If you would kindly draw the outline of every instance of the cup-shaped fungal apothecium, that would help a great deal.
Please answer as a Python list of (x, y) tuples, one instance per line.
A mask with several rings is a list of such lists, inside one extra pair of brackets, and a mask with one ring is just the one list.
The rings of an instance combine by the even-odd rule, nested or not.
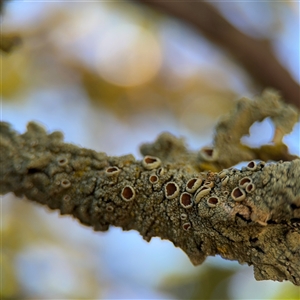
[(165, 195), (167, 199), (172, 199), (176, 197), (179, 193), (179, 186), (174, 182), (169, 182), (165, 185), (164, 192), (165, 190)]
[(219, 198), (215, 196), (208, 198), (207, 201), (208, 206), (214, 208), (212, 207), (216, 207), (219, 202)]
[(206, 180), (204, 183), (204, 186), (206, 186), (210, 188), (213, 188), (214, 187), (214, 183), (215, 182)]
[(149, 155), (145, 156), (143, 160), (142, 159), (142, 164), (145, 169), (150, 170), (158, 168), (161, 164), (161, 160), (159, 158), (152, 156), (147, 156)]
[(191, 224), (189, 223), (184, 223), (182, 226), (185, 231), (187, 231), (191, 228)]
[(181, 220), (186, 220), (187, 218), (187, 214), (183, 213), (180, 215)]
[(114, 166), (109, 166), (111, 167), (108, 167), (105, 171), (106, 176), (110, 177), (111, 176), (118, 175), (120, 173), (120, 169), (118, 167)]
[(60, 166), (64, 166), (68, 164), (68, 159), (65, 157), (59, 157), (57, 160), (58, 165)]
[(71, 186), (71, 182), (67, 179), (63, 179), (60, 183), (63, 188), (69, 188)]
[(203, 182), (204, 181), (200, 178), (191, 178), (186, 184), (186, 190), (191, 193), (193, 193), (200, 187)]
[(219, 178), (221, 179), (225, 177), (228, 173), (228, 170), (222, 170), (222, 171), (218, 173)]
[(158, 176), (154, 174), (151, 174), (149, 178), (149, 182), (152, 184), (154, 184), (158, 182), (159, 180)]
[(256, 170), (257, 166), (256, 162), (254, 161), (250, 161), (247, 165), (246, 167), (247, 169), (252, 171)]
[(193, 205), (192, 195), (186, 192), (185, 192), (180, 195), (180, 200), (179, 200), (182, 207), (186, 208), (187, 209), (192, 207)]
[(128, 185), (126, 186), (122, 189), (121, 196), (124, 201), (132, 201), (135, 197), (135, 192), (134, 188)]
[(222, 186), (226, 186), (228, 182), (229, 178), (229, 176), (227, 175), (221, 179), (221, 184)]
[(231, 196), (235, 202), (236, 200), (237, 202), (242, 201), (246, 198), (246, 194), (244, 190), (242, 188), (236, 187), (236, 189), (235, 187), (231, 193)]
[(255, 189), (255, 185), (253, 183), (249, 183), (246, 187), (246, 192), (248, 193), (252, 193)]
[(160, 176), (164, 175), (165, 171), (166, 170), (162, 167), (161, 167), (159, 168), (158, 168), (156, 173), (159, 177)]
[(239, 182), (239, 187), (243, 188), (247, 188), (245, 187), (252, 182), (252, 179), (248, 177), (243, 177)]
[(201, 158), (207, 161), (215, 161), (217, 157), (217, 152), (214, 148), (210, 147), (206, 147), (202, 148), (199, 152)]
[(202, 198), (210, 193), (211, 190), (212, 189), (206, 186), (202, 186), (204, 187), (201, 187), (197, 193), (196, 193), (194, 201), (196, 204), (199, 203)]

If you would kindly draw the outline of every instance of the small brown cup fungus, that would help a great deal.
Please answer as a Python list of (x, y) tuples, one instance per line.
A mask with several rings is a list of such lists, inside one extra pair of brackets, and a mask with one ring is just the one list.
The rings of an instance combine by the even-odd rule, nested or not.
[(158, 182), (159, 180), (158, 176), (154, 174), (151, 174), (149, 178), (149, 182), (152, 184), (154, 184)]
[(229, 180), (229, 176), (226, 175), (226, 176), (221, 179), (221, 184), (222, 186), (226, 186)]
[(63, 198), (64, 201), (69, 202), (71, 199), (72, 198), (68, 195), (65, 195)]
[(255, 171), (257, 169), (257, 165), (255, 161), (251, 161), (247, 164), (246, 168), (251, 171)]
[(191, 178), (186, 184), (186, 190), (191, 193), (194, 193), (201, 185), (203, 181), (201, 178)]
[(187, 218), (187, 214), (183, 213), (180, 215), (181, 220), (186, 220)]
[(161, 160), (160, 159), (156, 157), (150, 156), (146, 155), (142, 161), (142, 164), (145, 169), (150, 170), (158, 168), (161, 164)]
[(215, 161), (217, 157), (217, 152), (214, 148), (210, 147), (206, 147), (202, 148), (199, 152), (200, 157), (206, 161)]
[(161, 167), (157, 169), (157, 175), (160, 176), (164, 175), (165, 171), (166, 170), (162, 167)]
[(167, 199), (173, 199), (177, 196), (178, 196), (180, 190), (178, 185), (174, 182), (169, 182), (165, 185), (164, 189), (165, 195)]
[(71, 182), (67, 179), (63, 179), (60, 183), (63, 188), (69, 188), (71, 186)]
[(204, 182), (204, 186), (206, 186), (210, 188), (213, 188), (214, 186), (214, 182), (212, 181), (208, 181), (208, 180)]
[(236, 189), (235, 187), (231, 193), (231, 198), (232, 196), (233, 200), (238, 202), (242, 201), (246, 198), (246, 194), (244, 190), (238, 187), (236, 187)]
[(225, 177), (228, 173), (228, 170), (225, 169), (223, 170), (222, 171), (218, 173), (219, 178), (221, 179)]
[(243, 188), (247, 188), (245, 187), (252, 182), (252, 179), (248, 177), (243, 177), (239, 182), (239, 187)]
[(191, 226), (191, 224), (189, 223), (184, 223), (182, 226), (185, 231), (186, 231), (190, 230)]
[(57, 160), (57, 162), (59, 166), (63, 166), (67, 165), (68, 161), (68, 159), (64, 157), (59, 157)]
[(252, 182), (250, 183), (246, 186), (246, 191), (247, 193), (251, 193), (255, 190), (255, 186)]
[(106, 211), (111, 212), (115, 211), (114, 210), (114, 207), (110, 205), (107, 205), (106, 207)]
[(128, 202), (133, 200), (134, 199), (136, 194), (134, 188), (128, 185), (126, 186), (122, 189), (121, 196), (123, 200)]
[(204, 187), (201, 187), (197, 193), (196, 193), (194, 201), (196, 204), (199, 203), (202, 198), (210, 193), (211, 190), (212, 189), (206, 186), (202, 186)]
[(192, 207), (193, 205), (192, 195), (186, 192), (185, 192), (180, 195), (180, 200), (179, 200), (182, 207), (186, 208), (187, 209)]
[(215, 197), (212, 197), (208, 198), (207, 202), (208, 206), (212, 208), (216, 207), (219, 202), (219, 198), (214, 196)]
[(107, 175), (109, 177), (114, 176), (119, 174), (121, 170), (116, 166), (112, 166), (108, 167), (105, 171), (106, 177)]

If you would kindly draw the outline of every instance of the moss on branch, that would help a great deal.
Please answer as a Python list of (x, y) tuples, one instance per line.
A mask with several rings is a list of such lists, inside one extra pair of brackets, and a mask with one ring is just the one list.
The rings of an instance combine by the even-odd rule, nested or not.
[[(204, 171), (199, 173), (199, 155), (188, 151), (184, 145), (183, 141), (168, 134), (161, 135), (156, 143), (142, 146), (142, 151), (145, 155), (142, 161), (135, 160), (133, 156), (110, 157), (105, 154), (64, 143), (61, 132), (48, 133), (36, 123), (28, 123), (27, 132), (20, 135), (11, 128), (9, 124), (2, 122), (0, 126), (1, 132), (1, 151), (0, 190), (1, 194), (12, 192), (19, 197), (25, 195), (27, 199), (41, 203), (52, 209), (59, 209), (62, 214), (71, 214), (82, 223), (99, 231), (106, 231), (111, 225), (120, 227), (124, 230), (136, 230), (148, 241), (155, 236), (170, 240), (176, 246), (184, 250), (194, 265), (201, 264), (209, 255), (220, 255), (226, 259), (234, 260), (254, 266), (255, 279), (260, 280), (268, 279), (280, 281), (288, 280), (296, 285), (300, 285), (300, 161), (296, 159), (290, 162), (269, 163), (250, 161), (247, 166), (239, 170), (233, 168), (225, 169), (220, 172)], [(288, 124), (284, 132), (291, 130)]]

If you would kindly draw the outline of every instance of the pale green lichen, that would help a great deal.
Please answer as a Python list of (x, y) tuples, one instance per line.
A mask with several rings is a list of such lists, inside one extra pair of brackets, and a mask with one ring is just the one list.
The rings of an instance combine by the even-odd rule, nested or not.
[[(82, 223), (100, 231), (108, 230), (111, 225), (120, 227), (124, 230), (137, 230), (148, 241), (155, 236), (169, 240), (186, 252), (193, 264), (201, 264), (208, 255), (220, 255), (226, 259), (234, 260), (254, 266), (254, 274), (257, 279), (288, 280), (300, 286), (300, 160), (267, 164), (262, 162), (248, 165), (240, 170), (231, 168), (218, 172), (198, 172), (199, 164), (197, 155), (188, 151), (183, 142), (167, 134), (161, 135), (156, 143), (142, 147), (144, 155), (151, 156), (151, 160), (136, 161), (133, 156), (110, 157), (105, 154), (63, 143), (62, 135), (58, 133), (47, 134), (45, 130), (37, 124), (29, 123), (26, 133), (20, 135), (13, 131), (7, 123), (0, 123), (1, 134), (0, 139), (1, 150), (0, 189), (2, 195), (12, 191), (19, 197), (24, 195), (29, 199), (45, 205), (53, 209), (59, 209), (62, 214), (71, 214)], [(242, 191), (243, 199), (237, 197), (235, 190)], [(151, 168), (145, 167), (145, 163), (152, 164)], [(288, 121), (284, 128), (291, 128)], [(254, 188), (247, 190), (251, 183)], [(282, 120), (278, 117), (274, 116), (275, 120)]]
[[(282, 142), (283, 136), (291, 132), (295, 124), (299, 119), (299, 115), (296, 109), (291, 106), (287, 105), (282, 101), (279, 93), (271, 89), (267, 89), (259, 96), (252, 100), (245, 98), (238, 100), (234, 109), (228, 115), (223, 117), (216, 126), (214, 142), (214, 146), (208, 153), (206, 147), (199, 151), (199, 163), (202, 167), (219, 170), (223, 168), (227, 168), (242, 161), (249, 161), (254, 159), (269, 160), (291, 160), (297, 158), (287, 152), (287, 148)], [(266, 145), (259, 148), (251, 148), (242, 144), (241, 139), (243, 136), (249, 134), (249, 129), (254, 122), (260, 122), (268, 117), (271, 119), (275, 127), (275, 133), (273, 139), (274, 145)], [(203, 153), (206, 153), (207, 159)], [(211, 154), (209, 157), (207, 153)]]
[[(284, 135), (290, 133), (298, 120), (299, 115), (296, 109), (284, 103), (278, 93), (269, 89), (262, 94), (263, 95), (252, 100), (245, 98), (238, 100), (234, 109), (220, 120), (216, 127), (213, 147), (205, 147), (196, 152), (192, 152), (188, 151), (182, 138), (179, 139), (168, 133), (162, 133), (154, 143), (143, 144), (140, 149), (143, 155), (149, 155), (158, 157), (165, 162), (176, 163), (186, 167), (187, 166), (197, 171), (209, 170), (218, 171), (232, 166), (242, 161), (251, 161), (256, 159), (265, 160), (292, 160), (298, 157), (288, 153), (287, 147), (281, 142)], [(241, 143), (241, 138), (249, 133), (250, 126), (257, 121), (262, 121), (269, 116), (275, 126), (275, 134), (273, 140), (273, 145), (264, 145), (259, 148), (251, 148)]]

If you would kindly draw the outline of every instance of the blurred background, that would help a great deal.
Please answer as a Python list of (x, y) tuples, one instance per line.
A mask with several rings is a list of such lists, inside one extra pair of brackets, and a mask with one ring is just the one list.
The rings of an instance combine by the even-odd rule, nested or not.
[[(131, 153), (140, 159), (139, 144), (153, 141), (162, 131), (168, 131), (177, 136), (184, 136), (190, 148), (196, 150), (212, 142), (214, 127), (219, 117), (232, 109), (235, 100), (243, 96), (252, 97), (260, 93), (265, 86), (263, 80), (257, 81), (237, 56), (238, 45), (227, 49), (218, 38), (165, 11), (161, 12), (139, 2), (110, 2), (32, 1), (28, 2), (8, 1), (4, 5), (0, 31), (5, 35), (19, 36), (23, 43), (9, 53), (1, 53), (1, 119), (11, 123), (17, 131), (24, 132), (29, 121), (39, 122), (51, 132), (58, 129), (65, 133), (65, 141), (112, 155), (122, 155)], [(117, 227), (103, 233), (95, 232), (67, 216), (62, 216), (37, 204), (21, 200), (9, 194), (1, 198), (1, 295), (3, 299), (300, 299), (300, 289), (287, 282), (255, 281), (252, 268), (212, 256), (201, 266), (193, 267), (186, 255), (169, 242), (155, 238), (148, 244), (135, 232), (123, 232)], [(279, 82), (286, 80), (299, 84), (299, 2), (224, 2), (207, 3), (216, 10), (217, 18), (224, 18), (236, 30), (254, 42), (261, 41), (274, 55), (275, 60), (286, 71), (279, 74)], [(255, 146), (270, 143), (274, 129), (269, 119), (252, 126), (249, 137), (244, 137), (242, 142)], [(291, 134), (284, 139), (291, 153), (299, 155), (300, 127), (298, 122)], [(263, 63), (254, 67), (263, 73), (269, 66)]]

